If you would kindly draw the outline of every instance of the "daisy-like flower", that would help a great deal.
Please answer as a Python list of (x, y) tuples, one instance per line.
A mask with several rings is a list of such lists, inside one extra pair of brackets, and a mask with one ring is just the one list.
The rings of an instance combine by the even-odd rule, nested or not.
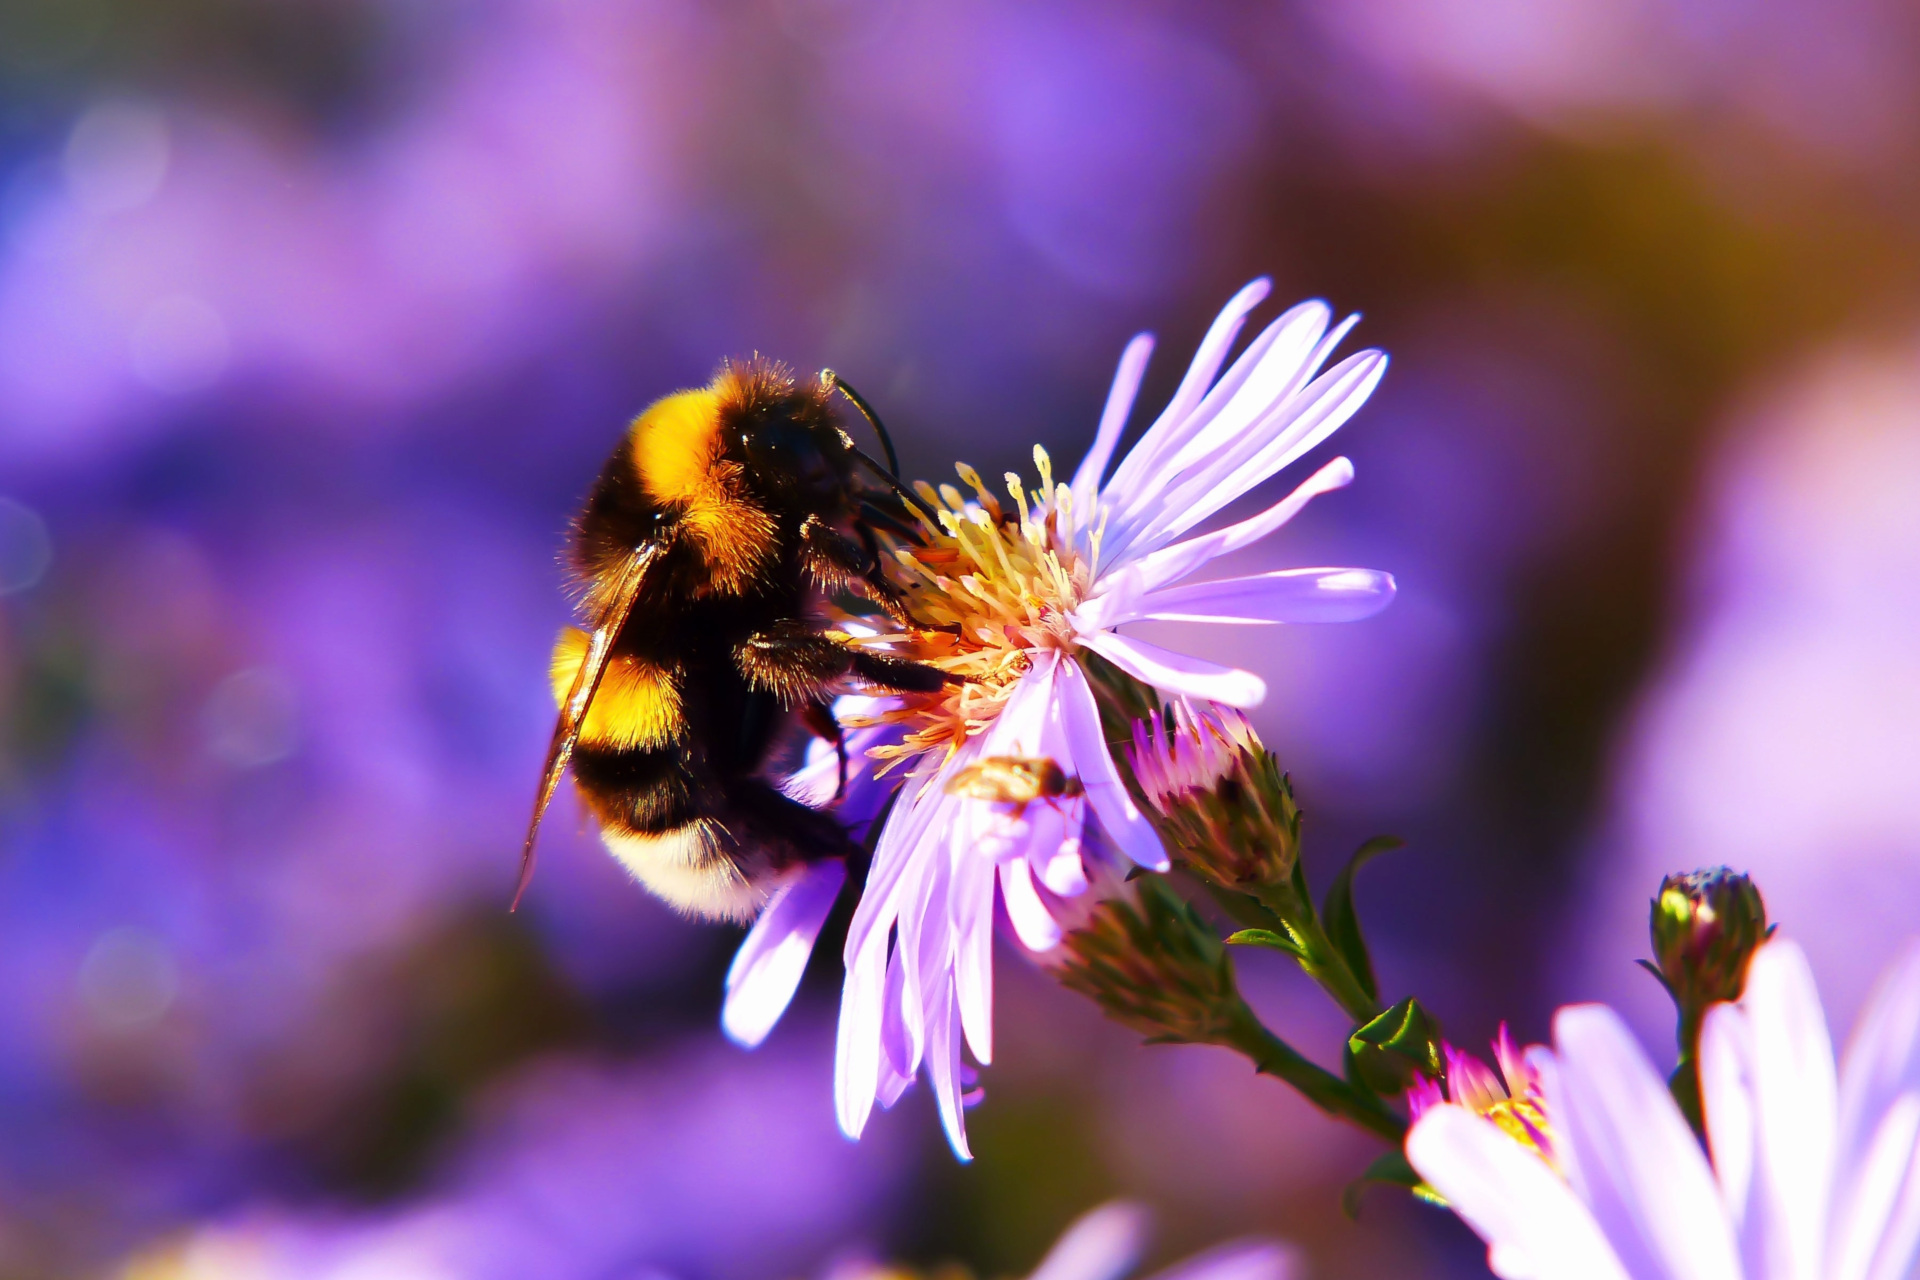
[(1551, 1127), (1547, 1119), (1542, 1070), (1536, 1059), (1546, 1051), (1538, 1045), (1523, 1053), (1514, 1044), (1503, 1022), (1491, 1047), (1498, 1070), (1449, 1044), (1445, 1044), (1446, 1086), (1425, 1077), (1418, 1078), (1407, 1093), (1410, 1118), (1416, 1122), (1433, 1108), (1452, 1103), (1486, 1119), (1514, 1140), (1533, 1149), (1552, 1166), (1558, 1167)]
[[(925, 1065), (954, 1151), (964, 1159), (962, 1040), (980, 1065), (991, 1061), (991, 944), (997, 894), (1020, 941), (1039, 952), (1060, 941), (1056, 904), (1084, 893), (1105, 857), (1163, 869), (1168, 860), (1151, 823), (1131, 799), (1110, 753), (1083, 658), (1090, 653), (1159, 690), (1243, 708), (1259, 704), (1266, 690), (1257, 676), (1119, 634), (1121, 625), (1148, 620), (1251, 624), (1359, 619), (1385, 606), (1395, 589), (1388, 574), (1362, 569), (1296, 569), (1194, 584), (1185, 580), (1216, 557), (1251, 545), (1284, 525), (1314, 497), (1351, 481), (1352, 465), (1338, 458), (1262, 514), (1197, 536), (1198, 525), (1322, 442), (1361, 406), (1385, 372), (1386, 356), (1367, 350), (1319, 372), (1357, 317), (1333, 327), (1326, 305), (1308, 301), (1277, 318), (1220, 374), (1245, 319), (1269, 289), (1259, 280), (1240, 292), (1213, 324), (1170, 404), (1107, 478), (1153, 342), (1143, 334), (1126, 347), (1092, 447), (1069, 481), (1057, 482), (1045, 452), (1035, 449), (1040, 485), (1030, 492), (1011, 474), (1004, 500), (963, 465), (959, 476), (972, 492), (920, 485), (927, 511), (923, 543), (898, 549), (910, 615), (923, 625), (873, 637), (869, 642), (965, 678), (938, 695), (907, 696), (871, 723), (894, 725), (901, 741), (875, 754), (903, 779), (848, 935), (836, 1073), (838, 1119), (850, 1137), (862, 1132), (876, 1100), (888, 1106)], [(1044, 776), (1069, 780), (1048, 794), (1012, 785), (996, 795), (989, 781)]]
[(1554, 1050), (1534, 1053), (1559, 1170), (1470, 1107), (1449, 1103), (1427, 1109), (1407, 1137), (1407, 1156), (1414, 1167), (1489, 1244), (1489, 1266), (1499, 1276), (1532, 1280), (1902, 1280), (1920, 1252), (1920, 944), (1910, 945), (1871, 997), (1837, 1073), (1823, 1011), (1804, 954), (1793, 942), (1775, 938), (1755, 952), (1740, 1002), (1713, 1006), (1706, 1018), (1700, 1044), (1701, 1088), (1711, 1160), (1694, 1137), (1657, 1072), (1616, 1015), (1604, 1006), (1571, 1006), (1556, 1015)]

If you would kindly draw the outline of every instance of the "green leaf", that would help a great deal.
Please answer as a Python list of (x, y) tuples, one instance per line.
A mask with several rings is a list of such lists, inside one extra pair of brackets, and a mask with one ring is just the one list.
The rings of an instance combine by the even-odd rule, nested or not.
[(1301, 960), (1307, 959), (1305, 951), (1291, 938), (1267, 929), (1250, 928), (1240, 930), (1228, 936), (1225, 940), (1229, 945), (1253, 945), (1281, 951)]
[(1351, 1034), (1347, 1044), (1348, 1063), (1354, 1076), (1377, 1093), (1388, 1096), (1403, 1092), (1416, 1072), (1437, 1080), (1444, 1075), (1444, 1051), (1439, 1025), (1416, 1000), (1409, 996)]
[(1421, 1178), (1408, 1162), (1402, 1152), (1396, 1149), (1377, 1158), (1362, 1175), (1345, 1188), (1341, 1200), (1343, 1210), (1349, 1219), (1357, 1219), (1361, 1195), (1367, 1186), (1382, 1184), (1399, 1186), (1416, 1191), (1422, 1186)]
[(1325, 930), (1330, 940), (1339, 951), (1370, 1000), (1378, 1000), (1377, 983), (1352, 900), (1352, 881), (1358, 869), (1379, 854), (1403, 847), (1405, 842), (1397, 837), (1381, 836), (1367, 841), (1357, 849), (1328, 890), (1322, 912)]

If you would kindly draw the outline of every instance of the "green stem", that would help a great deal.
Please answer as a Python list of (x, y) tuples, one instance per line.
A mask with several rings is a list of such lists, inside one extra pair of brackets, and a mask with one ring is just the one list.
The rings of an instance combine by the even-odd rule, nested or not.
[(1379, 1098), (1354, 1088), (1347, 1081), (1308, 1060), (1262, 1025), (1245, 1003), (1217, 1043), (1250, 1058), (1259, 1073), (1270, 1074), (1295, 1088), (1323, 1111), (1354, 1124), (1398, 1146), (1404, 1141), (1408, 1123), (1387, 1107)]
[(1297, 962), (1340, 1006), (1356, 1025), (1366, 1025), (1382, 1011), (1379, 1002), (1367, 993), (1339, 950), (1325, 932), (1310, 902), (1302, 902), (1297, 893), (1287, 886), (1275, 886), (1261, 892), (1261, 905), (1277, 919), (1300, 947), (1304, 957)]

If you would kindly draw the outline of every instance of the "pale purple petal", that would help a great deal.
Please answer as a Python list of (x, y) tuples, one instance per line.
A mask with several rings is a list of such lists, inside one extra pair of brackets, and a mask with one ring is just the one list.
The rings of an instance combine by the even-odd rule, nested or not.
[[(1189, 420), (1188, 437), (1178, 451), (1167, 457), (1161, 469), (1174, 474), (1207, 462), (1275, 407), (1307, 385), (1316, 370), (1332, 313), (1325, 302), (1315, 299), (1297, 305), (1276, 319), (1249, 347), (1213, 388)], [(1352, 328), (1351, 319), (1339, 332)]]
[(1170, 443), (1177, 448), (1177, 437), (1195, 407), (1200, 404), (1244, 323), (1247, 314), (1267, 296), (1271, 282), (1260, 277), (1237, 293), (1212, 323), (1174, 396), (1118, 468), (1105, 491), (1122, 503), (1137, 477), (1152, 473), (1154, 460), (1165, 455)]
[(1048, 890), (1062, 897), (1074, 897), (1084, 892), (1088, 884), (1083, 856), (1084, 851), (1080, 835), (1066, 835), (1069, 824), (1076, 831), (1081, 828), (1084, 802), (1070, 801), (1065, 804), (1065, 813), (1051, 805), (1038, 806), (1041, 810), (1036, 819), (1036, 827), (1046, 833), (1035, 839), (1035, 847), (1042, 855), (1036, 867), (1041, 881)]
[(1615, 1012), (1601, 1005), (1580, 1005), (1561, 1009), (1554, 1020), (1557, 1078), (1549, 1082), (1548, 1109), (1556, 1129), (1576, 1155), (1575, 1186), (1629, 1274), (1638, 1277), (1669, 1277), (1673, 1280), (1740, 1280), (1741, 1270), (1731, 1225), (1704, 1155), (1661, 1078)]
[(749, 1048), (760, 1045), (789, 1004), (799, 984), (818, 935), (845, 882), (845, 864), (838, 859), (812, 863), (776, 891), (745, 938), (726, 977), (722, 1019), (723, 1030), (735, 1042)]
[(1916, 1164), (1920, 1159), (1920, 1094), (1908, 1093), (1887, 1108), (1843, 1188), (1835, 1188), (1825, 1276), (1830, 1280), (1862, 1280), (1873, 1272), (1893, 1277), (1905, 1277), (1912, 1263)]
[(1112, 625), (1139, 620), (1181, 621), (1234, 625), (1349, 622), (1372, 616), (1391, 602), (1396, 588), (1390, 574), (1375, 570), (1351, 568), (1302, 568), (1170, 587), (1141, 596), (1132, 615), (1114, 619)]
[(1757, 1126), (1757, 1185), (1766, 1222), (1765, 1251), (1769, 1274), (1799, 1280), (1820, 1280), (1837, 1123), (1837, 1086), (1830, 1039), (1814, 981), (1803, 952), (1790, 940), (1775, 938), (1754, 953), (1741, 1002), (1751, 1028)]
[(1488, 1264), (1495, 1274), (1510, 1280), (1629, 1280), (1629, 1274), (1584, 1204), (1544, 1162), (1490, 1122), (1449, 1103), (1429, 1110), (1414, 1126), (1406, 1141), (1406, 1157), (1423, 1178), (1448, 1200), (1453, 1210), (1489, 1245)]
[(1055, 708), (1088, 803), (1092, 806), (1112, 844), (1136, 864), (1155, 870), (1164, 870), (1170, 865), (1158, 836), (1125, 787), (1109, 754), (1092, 691), (1076, 662), (1065, 661), (1060, 664)]
[(1757, 1254), (1749, 1227), (1757, 1138), (1753, 1093), (1751, 1036), (1744, 1012), (1734, 1004), (1718, 1004), (1709, 1009), (1702, 1025), (1698, 1055), (1702, 1103), (1715, 1175), (1744, 1254)]
[(900, 966), (904, 988), (901, 1004), (914, 1060), (920, 1060), (928, 1027), (921, 1012), (930, 1007), (937, 981), (951, 970), (954, 941), (950, 900), (953, 856), (951, 846), (956, 834), (952, 817), (958, 806), (944, 794), (929, 842), (903, 886), (902, 904), (896, 927), (895, 963)]
[(1920, 1148), (1920, 1141), (1911, 1136), (1907, 1126), (1914, 1114), (1916, 1099), (1909, 1094), (1890, 1110), (1879, 1132), (1886, 1140), (1885, 1147), (1897, 1153), (1901, 1142), (1906, 1141), (1905, 1170), (1866, 1274), (1866, 1280), (1909, 1280), (1914, 1273), (1916, 1256), (1920, 1254)]
[(880, 1032), (883, 1056), (881, 1077), (883, 1085), (890, 1074), (911, 1081), (920, 1067), (921, 1041), (919, 1035), (923, 1012), (917, 1004), (910, 1003), (903, 978), (904, 968), (896, 951), (888, 960)]
[(966, 1038), (975, 1060), (985, 1066), (992, 1060), (992, 944), (995, 895), (995, 861), (970, 850), (961, 856), (955, 868), (952, 904), (956, 934), (955, 955), (956, 991), (959, 1011)]
[(1129, 479), (1108, 487), (1103, 508), (1114, 544), (1122, 547), (1158, 515), (1161, 493), (1216, 458), (1259, 419), (1304, 385), (1313, 373), (1308, 363), (1331, 315), (1324, 303), (1312, 301), (1297, 305), (1270, 324), (1245, 350), (1187, 418), (1160, 431), (1150, 442), (1143, 440), (1123, 468)]
[(1859, 1188), (1894, 1111), (1920, 1095), (1920, 942), (1910, 943), (1880, 981), (1857, 1022), (1842, 1063), (1839, 1079), (1839, 1121), (1832, 1203), (1836, 1211), (1829, 1257), (1858, 1253), (1863, 1271), (1884, 1247), (1889, 1257), (1872, 1268), (1904, 1275), (1904, 1264), (1910, 1263), (1914, 1244), (1890, 1239), (1903, 1226), (1895, 1221), (1902, 1201), (1896, 1190), (1874, 1214), (1866, 1212), (1868, 1199)]
[(942, 1124), (956, 1157), (964, 1162), (973, 1159), (965, 1136), (962, 1069), (958, 1025), (951, 972), (938, 976), (929, 1002), (927, 1022), (927, 1065)]
[(1266, 683), (1255, 674), (1173, 651), (1132, 637), (1123, 637), (1111, 632), (1098, 631), (1079, 634), (1080, 642), (1135, 678), (1160, 689), (1244, 709), (1257, 708), (1266, 696)]
[(1070, 485), (1076, 502), (1090, 509), (1098, 494), (1101, 481), (1124, 429), (1154, 345), (1153, 335), (1146, 333), (1134, 336), (1123, 352), (1097, 430), (1095, 441), (1076, 470)]
[(850, 967), (860, 952), (876, 944), (883, 948), (898, 912), (898, 898), (902, 877), (915, 860), (916, 852), (932, 820), (943, 794), (942, 788), (953, 764), (950, 760), (947, 768), (913, 775), (905, 782), (882, 830), (869, 874), (853, 916), (843, 954)]
[(1225, 528), (1156, 550), (1138, 559), (1124, 572), (1138, 575), (1138, 589), (1144, 593), (1181, 580), (1215, 557), (1249, 546), (1275, 532), (1300, 512), (1313, 498), (1348, 485), (1355, 476), (1351, 462), (1341, 456), (1329, 462), (1278, 503), (1258, 515)]
[(1272, 1240), (1247, 1239), (1222, 1244), (1153, 1275), (1149, 1280), (1288, 1280), (1302, 1273), (1298, 1255), (1294, 1249)]
[(1389, 361), (1383, 353), (1371, 349), (1347, 358), (1246, 433), (1216, 459), (1184, 476), (1159, 496), (1153, 521), (1131, 539), (1116, 539), (1112, 552), (1115, 558), (1146, 553), (1168, 543), (1258, 485), (1326, 439), (1358, 411), (1383, 377)]
[(1110, 1202), (1075, 1219), (1027, 1280), (1121, 1280), (1138, 1262), (1146, 1246), (1149, 1217), (1144, 1207), (1126, 1202)]
[(1046, 952), (1058, 945), (1063, 931), (1036, 891), (1027, 862), (1021, 858), (999, 865), (999, 873), (1002, 895), (1012, 927), (1023, 946), (1034, 952)]
[(885, 986), (887, 957), (884, 947), (870, 948), (848, 961), (837, 1033), (835, 1069), (836, 1114), (841, 1130), (850, 1138), (859, 1138), (875, 1101), (880, 1076), (882, 1001)]

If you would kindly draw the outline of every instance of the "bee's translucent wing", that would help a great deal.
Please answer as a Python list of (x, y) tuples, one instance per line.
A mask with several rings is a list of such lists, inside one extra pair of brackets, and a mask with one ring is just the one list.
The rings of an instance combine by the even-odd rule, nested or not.
[(518, 880), (510, 909), (516, 909), (531, 879), (535, 864), (535, 844), (539, 827), (559, 779), (571, 756), (583, 724), (604, 676), (613, 644), (625, 624), (649, 572), (666, 550), (665, 542), (650, 542), (636, 549), (616, 573), (615, 581), (592, 631), (588, 647), (558, 717), (525, 840)]

